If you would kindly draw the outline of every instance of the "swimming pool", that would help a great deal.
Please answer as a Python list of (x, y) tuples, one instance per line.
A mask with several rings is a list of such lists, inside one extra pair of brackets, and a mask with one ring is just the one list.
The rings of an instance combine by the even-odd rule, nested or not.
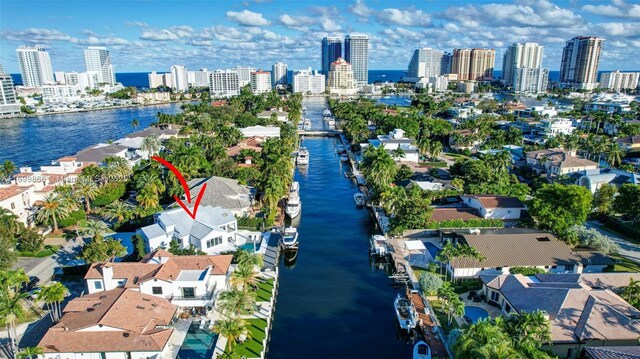
[(212, 358), (217, 338), (217, 334), (207, 328), (199, 329), (200, 323), (199, 321), (194, 321), (190, 326), (184, 341), (183, 342), (177, 356), (178, 359), (201, 359)]
[[(252, 253), (254, 252), (254, 243), (246, 243), (242, 245), (237, 248), (242, 249), (248, 251)], [(261, 242), (259, 242), (255, 244), (255, 249), (257, 252), (260, 248), (260, 246)]]
[(441, 249), (434, 245), (433, 243), (429, 242), (425, 242), (425, 246), (433, 258), (435, 259), (435, 258), (441, 250)]
[(482, 319), (488, 318), (489, 316), (488, 312), (486, 310), (479, 307), (473, 306), (466, 306), (465, 309), (465, 317), (469, 318), (473, 324), (474, 323), (475, 323)]

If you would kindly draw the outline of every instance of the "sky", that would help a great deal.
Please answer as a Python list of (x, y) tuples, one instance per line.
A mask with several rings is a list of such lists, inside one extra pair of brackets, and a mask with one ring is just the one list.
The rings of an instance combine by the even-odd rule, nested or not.
[(194, 70), (199, 68), (222, 69), (238, 65), (269, 69), (274, 62), (285, 61), (291, 69), (320, 68), (321, 39), (328, 35), (343, 36), (354, 31), (370, 35), (369, 69), (406, 69), (415, 48), (427, 47), (450, 52), (455, 47), (490, 47), (496, 50), (496, 68), (501, 70), (502, 56), (507, 46), (515, 42), (537, 42), (544, 46), (543, 66), (553, 70), (559, 69), (563, 43), (575, 36), (599, 36), (605, 39), (599, 70), (640, 70), (640, 4), (624, 0), (569, 0), (455, 1), (419, 0), (409, 1), (361, 0), (321, 1), (317, 0), (173, 1), (164, 0), (122, 1), (101, 0), (65, 1), (0, 0), (0, 63), (8, 73), (19, 73), (15, 49), (21, 45), (42, 45), (49, 50), (54, 71), (85, 71), (82, 49), (88, 46), (105, 46), (112, 51), (112, 60), (117, 72), (169, 71), (171, 65), (180, 64)]

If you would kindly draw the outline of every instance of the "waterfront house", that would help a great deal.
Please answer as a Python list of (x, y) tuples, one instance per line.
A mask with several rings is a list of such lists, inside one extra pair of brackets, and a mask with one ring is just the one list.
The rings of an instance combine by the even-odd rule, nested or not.
[[(583, 352), (587, 347), (624, 346), (637, 346), (640, 339), (640, 311), (629, 304), (609, 287), (594, 283), (594, 278), (600, 279), (604, 283), (611, 282), (609, 276), (614, 283), (627, 286), (630, 278), (639, 277), (639, 273), (608, 273), (606, 274), (538, 274), (531, 276), (505, 274), (497, 275), (479, 275), (483, 285), (482, 292), (491, 305), (497, 306), (506, 315), (511, 315), (539, 310), (545, 312), (551, 324), (551, 344), (542, 348), (550, 351), (555, 356), (572, 359), (585, 357)], [(628, 358), (625, 356), (608, 356), (605, 358)]]
[[(262, 144), (265, 139), (261, 137), (250, 137), (242, 140), (237, 144), (228, 148), (227, 149), (227, 156), (235, 159), (241, 154), (242, 150), (249, 150), (258, 153), (262, 152)], [(250, 166), (252, 158), (244, 157), (244, 165)]]
[(640, 175), (635, 173), (613, 168), (608, 168), (606, 169), (598, 169), (586, 171), (581, 171), (575, 174), (578, 179), (575, 183), (588, 189), (593, 193), (594, 193), (604, 184), (612, 185), (618, 187), (626, 183), (635, 184), (640, 184)]
[(65, 306), (60, 321), (48, 330), (38, 345), (44, 352), (38, 358), (49, 359), (134, 359), (163, 358), (168, 356), (171, 349), (169, 345), (170, 340), (177, 332), (172, 328), (171, 324), (178, 307), (170, 303), (165, 299), (124, 288), (117, 288), (110, 290), (86, 295), (72, 300)]
[(575, 130), (574, 121), (570, 119), (562, 118), (555, 118), (551, 119), (545, 119), (540, 121), (538, 130), (545, 138), (549, 138), (554, 137), (561, 134), (566, 135), (572, 134)]
[(405, 137), (405, 131), (401, 129), (395, 129), (387, 135), (381, 135), (377, 136), (377, 139), (370, 139), (368, 144), (376, 148), (381, 146), (394, 157), (393, 152), (398, 149), (401, 149), (405, 154), (400, 158), (400, 162), (411, 162), (415, 163), (419, 162), (419, 155), (417, 147), (413, 145), (413, 140), (409, 138)]
[(84, 278), (89, 293), (94, 293), (111, 290), (117, 288), (125, 288), (141, 292), (141, 293), (167, 299), (172, 303), (183, 308), (203, 308), (212, 306), (218, 293), (227, 289), (228, 275), (233, 255), (217, 255), (175, 256), (165, 250), (156, 250), (143, 258), (141, 262), (116, 262), (96, 263), (92, 264)]
[(482, 195), (466, 195), (460, 197), (464, 204), (478, 211), (482, 218), (489, 219), (514, 220), (520, 220), (522, 211), (526, 210), (526, 206), (516, 197), (496, 195), (484, 194)]
[(481, 274), (500, 274), (509, 273), (509, 269), (513, 267), (523, 267), (540, 268), (552, 273), (584, 273), (589, 272), (598, 273), (603, 272), (606, 266), (613, 263), (609, 258), (597, 252), (585, 250), (575, 251), (550, 233), (523, 228), (481, 229), (459, 230), (442, 235), (448, 240), (473, 247), (485, 258), (481, 261), (471, 258), (455, 258), (447, 264), (447, 268), (454, 278), (474, 278)]
[(237, 180), (226, 178), (213, 176), (208, 178), (196, 178), (188, 182), (189, 190), (193, 199), (199, 194), (202, 187), (206, 184), (206, 188), (200, 203), (201, 206), (206, 206), (221, 207), (227, 209), (234, 215), (240, 217), (246, 217), (251, 211), (255, 194), (255, 188), (248, 186), (240, 185)]
[(276, 138), (280, 138), (280, 128), (276, 126), (262, 126), (256, 125), (258, 126), (253, 126), (242, 128), (240, 130), (245, 138), (253, 137)]
[(32, 202), (31, 198), (33, 195), (33, 186), (20, 186), (13, 184), (6, 185), (4, 184), (0, 184), (0, 208), (7, 209), (16, 216), (18, 221), (26, 225), (30, 225), (33, 221), (34, 212), (32, 210)]
[(288, 120), (288, 112), (282, 110), (282, 108), (278, 108), (278, 109), (265, 110), (257, 114), (256, 116), (261, 119), (270, 119), (272, 115), (272, 114), (276, 114), (277, 118), (278, 121), (283, 122), (287, 122)]
[(526, 152), (526, 164), (538, 173), (545, 173), (549, 176), (555, 176), (564, 175), (579, 171), (594, 170), (598, 168), (598, 164), (590, 160), (577, 157), (572, 153), (561, 149), (547, 149), (543, 150)]
[(88, 163), (99, 164), (103, 163), (106, 158), (111, 157), (120, 157), (128, 160), (127, 155), (128, 148), (129, 147), (115, 144), (109, 144), (102, 143), (85, 148), (78, 152), (75, 156), (78, 162)]
[(169, 248), (171, 240), (177, 242), (180, 248), (187, 249), (192, 247), (208, 254), (215, 254), (236, 249), (237, 220), (231, 211), (221, 207), (202, 206), (198, 208), (195, 220), (180, 207), (163, 211), (154, 215), (155, 223), (137, 230), (137, 234), (141, 235), (145, 242), (146, 251), (150, 251), (162, 248)]

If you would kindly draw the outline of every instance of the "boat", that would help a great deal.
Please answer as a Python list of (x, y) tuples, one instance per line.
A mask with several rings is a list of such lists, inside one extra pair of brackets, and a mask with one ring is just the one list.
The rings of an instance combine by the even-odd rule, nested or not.
[(303, 129), (308, 131), (309, 130), (311, 129), (311, 122), (310, 120), (305, 118), (303, 124)]
[(336, 147), (338, 153), (341, 153), (346, 151), (345, 147), (341, 144), (338, 144)]
[(340, 155), (340, 160), (344, 162), (348, 162), (349, 160), (348, 156), (346, 156), (348, 155), (344, 153)]
[(328, 126), (335, 126), (335, 120), (332, 118), (331, 117), (328, 121)]
[(300, 147), (297, 154), (296, 163), (299, 165), (305, 165), (309, 164), (309, 154), (308, 150), (304, 147)]
[(409, 300), (398, 294), (394, 302), (394, 306), (399, 324), (401, 328), (410, 331), (416, 327), (417, 321), (417, 314), (415, 309), (413, 305)]
[(286, 214), (292, 219), (296, 218), (300, 214), (301, 210), (301, 202), (300, 197), (299, 197), (296, 192), (296, 195), (290, 196), (287, 200), (287, 204), (285, 210)]
[(370, 238), (371, 250), (372, 254), (382, 257), (386, 256), (388, 254), (387, 239), (382, 235), (372, 235)]
[(291, 184), (289, 192), (289, 197), (294, 196), (298, 196), (299, 194), (299, 182), (295, 181)]
[(298, 247), (298, 233), (296, 228), (294, 227), (287, 227), (284, 231), (281, 240), (282, 245), (287, 249), (294, 249)]
[(429, 346), (428, 346), (426, 342), (422, 341), (418, 341), (414, 346), (413, 353), (413, 359), (431, 359), (432, 357), (431, 351)]
[(366, 202), (366, 198), (365, 195), (359, 192), (354, 194), (354, 200), (357, 207), (362, 207), (364, 206)]
[(330, 116), (331, 116), (331, 111), (329, 109), (325, 109), (323, 112), (323, 116), (327, 117)]

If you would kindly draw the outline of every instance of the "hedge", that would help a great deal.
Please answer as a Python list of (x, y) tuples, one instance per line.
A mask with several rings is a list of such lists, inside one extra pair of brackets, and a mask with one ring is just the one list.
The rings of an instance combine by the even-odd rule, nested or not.
[(105, 206), (110, 204), (122, 197), (126, 192), (125, 183), (121, 182), (117, 182), (113, 183), (108, 183), (104, 185), (100, 188), (100, 193), (94, 198), (93, 203), (94, 206)]
[(434, 222), (429, 222), (426, 229), (454, 228), (472, 228), (481, 227), (504, 227), (504, 221), (497, 219), (471, 219), (467, 220), (457, 219), (449, 220)]
[(58, 225), (62, 228), (71, 226), (75, 225), (79, 222), (78, 221), (86, 219), (86, 214), (84, 210), (85, 209), (80, 208), (80, 209), (70, 212), (67, 217), (59, 221)]
[(249, 228), (253, 230), (258, 230), (260, 229), (262, 224), (263, 218), (259, 218), (239, 217), (237, 219), (238, 227)]

